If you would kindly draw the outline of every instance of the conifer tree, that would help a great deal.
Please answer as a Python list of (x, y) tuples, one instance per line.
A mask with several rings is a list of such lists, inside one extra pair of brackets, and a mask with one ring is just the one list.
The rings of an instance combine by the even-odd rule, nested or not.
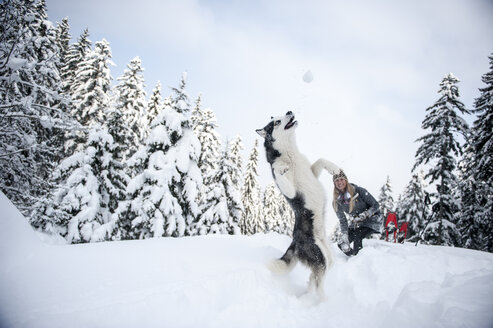
[(229, 154), (232, 163), (232, 167), (231, 180), (233, 185), (237, 187), (240, 191), (243, 184), (243, 162), (242, 158), (243, 142), (241, 136), (237, 135), (231, 144)]
[(228, 143), (223, 152), (220, 167), (219, 181), (224, 187), (226, 197), (227, 207), (229, 214), (230, 226), (229, 233), (239, 234), (241, 233), (239, 226), (242, 216), (243, 210), (243, 204), (241, 198), (241, 165), (241, 154), (240, 152), (242, 148), (241, 139), (239, 136), (234, 139), (232, 143)]
[(470, 113), (459, 99), (458, 79), (450, 72), (440, 83), (440, 98), (430, 107), (426, 109), (427, 113), (421, 127), (429, 132), (417, 140), (420, 144), (416, 154), (416, 162), (413, 171), (422, 164), (430, 164), (431, 167), (425, 177), (432, 184), (436, 184), (435, 202), (434, 207), (435, 211), (432, 222), (426, 228), (423, 237), (428, 243), (440, 245), (458, 245), (459, 238), (454, 216), (457, 210), (453, 196), (453, 190), (457, 185), (457, 179), (454, 171), (456, 167), (456, 160), (454, 156), (459, 156), (462, 152), (462, 147), (458, 140), (458, 136), (466, 137), (468, 129), (467, 123), (458, 115)]
[(461, 235), (462, 243), (464, 247), (493, 252), (493, 160), (491, 154), (493, 154), (493, 54), (489, 56), (490, 62), (490, 71), (482, 76), (482, 82), (487, 85), (480, 89), (480, 97), (475, 100), (473, 113), (477, 115), (470, 132), (461, 167), (461, 188), (462, 208), (458, 223)]
[(219, 188), (218, 190), (224, 190), (224, 194), (227, 213), (227, 221), (220, 221), (221, 230), (230, 234), (241, 234), (239, 227), (242, 217), (243, 209), (243, 205), (241, 197), (241, 178), (242, 174), (241, 167), (242, 163), (241, 158), (241, 150), (243, 149), (241, 137), (237, 136), (231, 143), (228, 142), (222, 153), (218, 167), (218, 173), (216, 177)]
[(89, 38), (89, 33), (88, 29), (85, 29), (76, 42), (70, 45), (64, 61), (61, 61), (60, 75), (62, 80), (62, 88), (65, 93), (71, 96), (73, 96), (76, 89), (78, 88), (79, 84), (76, 79), (76, 75), (78, 68), (82, 63), (91, 49), (92, 42)]
[(284, 195), (282, 195), (274, 182), (268, 184), (265, 190), (262, 205), (263, 205), (262, 214), (265, 224), (265, 231), (277, 232), (281, 234), (292, 235), (292, 232), (294, 224), (294, 214)]
[(389, 176), (387, 176), (386, 183), (381, 187), (378, 201), (380, 206), (380, 210), (385, 217), (389, 213), (387, 212), (392, 212), (394, 209), (394, 200), (392, 194), (392, 188), (391, 181)]
[(117, 204), (111, 202), (119, 197), (118, 193), (123, 190), (125, 178), (121, 173), (121, 168), (112, 155), (113, 139), (101, 125), (95, 124), (89, 130), (88, 139), (82, 150), (63, 160), (55, 172), (55, 178), (63, 181), (54, 194), (52, 208), (48, 208), (44, 213), (45, 217), (40, 221), (32, 222), (36, 227), (49, 232), (55, 232), (63, 236), (70, 243), (88, 242), (108, 240), (113, 233), (117, 219), (116, 215), (112, 215)]
[(129, 133), (124, 133), (128, 138), (124, 143), (127, 149), (126, 158), (132, 156), (136, 151), (145, 136), (146, 125), (147, 121), (147, 104), (142, 65), (141, 61), (139, 57), (135, 57), (128, 65), (122, 76), (117, 79), (119, 83), (116, 87), (116, 106), (121, 112), (126, 123), (130, 130)]
[(248, 235), (252, 235), (265, 230), (263, 219), (261, 218), (260, 197), (260, 186), (258, 180), (258, 140), (256, 140), (247, 164), (242, 192), (242, 200), (244, 208), (244, 214), (240, 226), (242, 234)]
[(123, 239), (139, 239), (166, 236), (183, 236), (185, 231), (185, 222), (180, 204), (172, 186), (175, 182), (179, 181), (180, 177), (175, 161), (167, 155), (173, 145), (170, 139), (171, 132), (168, 126), (168, 119), (172, 114), (172, 107), (167, 107), (158, 113), (156, 117), (151, 123), (149, 135), (142, 146), (129, 160), (129, 165), (140, 167), (139, 172), (131, 181), (128, 186), (127, 191), (130, 196), (130, 213), (129, 218), (133, 221), (125, 223), (123, 218), (120, 223), (121, 229), (127, 232), (123, 235)]
[[(380, 209), (385, 221), (389, 212), (393, 212), (394, 206), (394, 202), (392, 194), (392, 188), (390, 178), (391, 177), (387, 176), (387, 179), (385, 184), (381, 187), (379, 196), (378, 200), (380, 207)], [(385, 239), (386, 235), (386, 233), (384, 229), (381, 234), (381, 239)]]
[[(116, 160), (127, 166), (127, 164), (125, 160), (128, 148), (127, 143), (129, 139), (131, 132), (126, 120), (124, 118), (120, 108), (116, 106), (111, 106), (109, 109), (105, 110), (106, 124), (109, 134), (113, 137), (114, 141), (114, 145), (113, 154)], [(131, 170), (127, 167), (125, 169), (128, 175)]]
[(219, 136), (216, 130), (217, 126), (216, 116), (211, 109), (202, 109), (200, 95), (197, 100), (191, 116), (191, 121), (194, 133), (200, 142), (201, 148), (200, 156), (198, 162), (198, 166), (201, 171), (203, 179), (203, 187), (199, 194), (200, 212), (196, 225), (195, 232), (201, 234), (216, 233), (227, 233), (226, 226), (229, 220), (229, 216), (224, 186), (220, 181), (222, 173), (219, 161), (221, 160), (220, 151), (221, 144)]
[(279, 196), (278, 198), (276, 192), (277, 187), (274, 182), (270, 182), (267, 186), (264, 193), (263, 204), (263, 208), (262, 212), (265, 225), (265, 232), (280, 232), (281, 228), (280, 225), (281, 221), (280, 206), (281, 208)]
[(164, 236), (181, 237), (189, 234), (198, 214), (197, 192), (202, 186), (202, 178), (197, 163), (200, 152), (200, 145), (191, 128), (188, 97), (185, 91), (185, 75), (181, 81), (179, 88), (173, 88), (173, 96), (170, 103), (165, 105), (163, 109), (151, 123), (151, 131), (143, 146), (130, 158), (130, 165), (140, 165), (144, 170), (132, 179), (127, 189), (131, 199), (129, 217), (132, 221), (133, 235), (129, 237), (144, 238)]
[(201, 145), (201, 152), (198, 163), (200, 169), (204, 180), (204, 188), (212, 184), (217, 181), (216, 175), (218, 174), (218, 164), (220, 157), (221, 142), (219, 135), (216, 130), (218, 126), (215, 114), (211, 109), (201, 109), (201, 98), (199, 97), (192, 112), (191, 121), (194, 134), (196, 135)]
[[(161, 93), (161, 83), (158, 81), (147, 104), (146, 127), (150, 127), (152, 122), (162, 110), (164, 105)], [(144, 131), (145, 138), (147, 138), (151, 129), (147, 128)]]
[(111, 102), (111, 84), (112, 78), (110, 72), (110, 66), (114, 65), (111, 59), (112, 57), (111, 51), (108, 41), (104, 40), (96, 42), (94, 50), (88, 53), (82, 63), (78, 65), (75, 80), (76, 88), (73, 95), (74, 108), (72, 113), (80, 123), (86, 126), (90, 126), (97, 123), (102, 124), (106, 121), (106, 112), (110, 106)]
[[(204, 192), (202, 196), (203, 202), (200, 208), (200, 213), (198, 217), (198, 222), (194, 225), (192, 234), (197, 234), (201, 235), (210, 234), (235, 234), (235, 227), (229, 215), (228, 207), (228, 203), (224, 186), (221, 180), (210, 184), (204, 187)], [(221, 175), (216, 178), (222, 178), (222, 175)]]
[(226, 147), (222, 153), (215, 178), (212, 184), (203, 188), (209, 192), (205, 194), (204, 201), (205, 207), (200, 216), (196, 229), (198, 234), (218, 233), (225, 234), (241, 234), (239, 226), (242, 211), (241, 194), (237, 185), (233, 183), (235, 175), (235, 167), (230, 147)]
[[(85, 81), (80, 81), (76, 79), (77, 72), (79, 67), (84, 61), (91, 50), (91, 42), (89, 39), (89, 33), (86, 28), (76, 43), (70, 44), (64, 60), (60, 60), (60, 67), (61, 87), (64, 95), (72, 100), (68, 104), (68, 106), (63, 109), (73, 117), (76, 112), (74, 98), (75, 92), (81, 85)], [(65, 132), (63, 150), (64, 158), (68, 157), (74, 153), (78, 145), (84, 142), (86, 130), (82, 129), (71, 129)]]
[(12, 0), (0, 4), (0, 74), (0, 144), (0, 188), (11, 201), (27, 216), (37, 202), (41, 198), (52, 188), (48, 179), (60, 156), (59, 146), (63, 138), (63, 131), (77, 125), (60, 109), (68, 102), (61, 93), (58, 69), (59, 57), (59, 50), (56, 40), (56, 30), (48, 20), (44, 1), (28, 1)]
[(416, 239), (421, 231), (424, 229), (429, 214), (429, 210), (425, 203), (425, 184), (423, 176), (424, 174), (422, 171), (413, 173), (411, 180), (405, 189), (397, 205), (397, 214), (399, 221), (399, 225), (403, 222), (408, 222), (407, 239), (412, 241)]
[(68, 56), (70, 51), (70, 47), (69, 43), (71, 38), (70, 31), (70, 27), (68, 22), (68, 18), (63, 18), (61, 22), (57, 26), (56, 35), (56, 39), (59, 50), (59, 60), (58, 67), (61, 75), (62, 70), (67, 64)]
[(279, 233), (287, 235), (292, 236), (294, 226), (295, 222), (295, 218), (294, 213), (291, 207), (287, 201), (284, 195), (283, 196), (277, 188), (276, 193), (279, 200), (280, 207), (279, 214), (280, 212), (281, 222), (278, 224), (279, 228)]
[[(170, 99), (170, 106), (173, 113), (169, 119), (169, 128), (171, 135), (171, 142), (175, 147), (174, 152), (169, 155), (175, 158), (176, 165), (180, 174), (180, 179), (177, 184), (173, 185), (173, 189), (177, 195), (181, 206), (187, 227), (190, 229), (196, 221), (199, 210), (199, 205), (197, 201), (198, 191), (202, 188), (203, 180), (200, 170), (197, 165), (200, 156), (201, 146), (199, 141), (193, 132), (190, 116), (191, 112), (188, 95), (185, 90), (186, 84), (186, 73), (184, 73), (181, 80), (179, 88), (172, 88), (173, 93)], [(190, 234), (189, 229), (186, 234)]]

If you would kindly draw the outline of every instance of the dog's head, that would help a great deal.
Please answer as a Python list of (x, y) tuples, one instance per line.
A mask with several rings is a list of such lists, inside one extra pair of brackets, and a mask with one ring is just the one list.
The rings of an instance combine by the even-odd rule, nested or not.
[(262, 128), (255, 131), (267, 141), (273, 142), (280, 139), (285, 139), (289, 137), (294, 134), (294, 131), (298, 124), (293, 113), (289, 110), (284, 116), (274, 117), (271, 120), (263, 129)]

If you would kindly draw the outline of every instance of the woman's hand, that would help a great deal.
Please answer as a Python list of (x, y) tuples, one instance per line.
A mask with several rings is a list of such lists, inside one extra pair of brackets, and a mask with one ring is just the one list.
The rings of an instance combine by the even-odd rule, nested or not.
[(338, 244), (339, 248), (347, 255), (349, 255), (352, 251), (349, 244), (348, 236), (346, 234), (344, 237), (343, 235)]
[(365, 220), (369, 217), (370, 217), (370, 214), (368, 210), (366, 210), (358, 215), (358, 216), (354, 218), (354, 222), (358, 224), (364, 221)]

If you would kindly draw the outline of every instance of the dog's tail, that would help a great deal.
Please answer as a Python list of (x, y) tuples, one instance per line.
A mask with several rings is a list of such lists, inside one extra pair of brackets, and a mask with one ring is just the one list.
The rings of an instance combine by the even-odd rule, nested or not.
[(271, 262), (268, 265), (269, 270), (275, 274), (284, 274), (289, 272), (293, 269), (297, 262), (297, 259), (295, 255), (295, 244), (293, 241), (290, 246), (282, 257)]
[(318, 178), (324, 168), (326, 170), (332, 175), (339, 173), (341, 169), (335, 164), (322, 158), (318, 160), (311, 166), (312, 173)]

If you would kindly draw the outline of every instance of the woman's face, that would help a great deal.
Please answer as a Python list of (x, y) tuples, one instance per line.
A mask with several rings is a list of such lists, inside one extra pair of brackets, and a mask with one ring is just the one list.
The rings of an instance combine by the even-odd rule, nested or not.
[(347, 184), (347, 181), (343, 178), (338, 178), (334, 183), (336, 187), (339, 191), (344, 192), (346, 188)]

